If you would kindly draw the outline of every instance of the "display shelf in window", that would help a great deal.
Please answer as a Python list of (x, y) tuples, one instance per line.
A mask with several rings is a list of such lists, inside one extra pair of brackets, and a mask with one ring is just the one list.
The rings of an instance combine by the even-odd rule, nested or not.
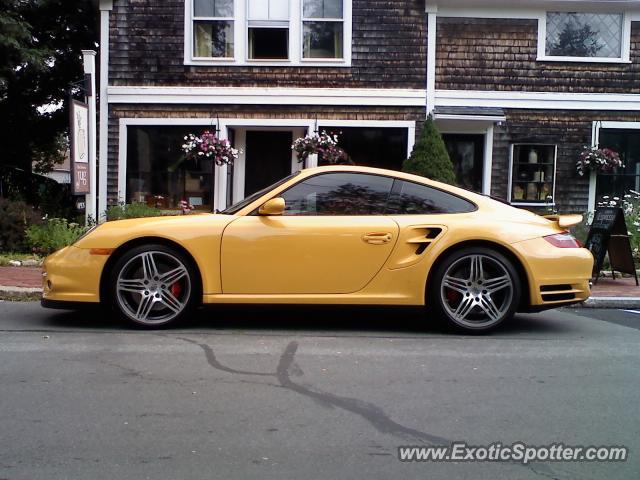
[(552, 144), (520, 143), (522, 144), (512, 144), (509, 181), (508, 200), (511, 204), (525, 206), (552, 206), (555, 202), (555, 188), (556, 168), (557, 146)]

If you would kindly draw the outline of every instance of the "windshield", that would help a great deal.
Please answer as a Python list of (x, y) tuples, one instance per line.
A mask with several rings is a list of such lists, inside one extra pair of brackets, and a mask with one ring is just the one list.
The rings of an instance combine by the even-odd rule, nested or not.
[(232, 205), (219, 213), (224, 214), (229, 214), (231, 215), (236, 213), (263, 195), (267, 193), (271, 190), (283, 184), (300, 173), (299, 171), (298, 171), (259, 191)]

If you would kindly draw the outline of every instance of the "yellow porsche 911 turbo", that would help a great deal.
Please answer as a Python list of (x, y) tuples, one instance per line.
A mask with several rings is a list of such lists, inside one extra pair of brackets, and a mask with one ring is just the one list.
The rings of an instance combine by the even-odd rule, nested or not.
[(401, 172), (353, 166), (331, 166), (303, 170), (216, 214), (172, 216), (114, 221), (98, 225), (72, 245), (49, 256), (43, 265), (43, 307), (66, 308), (99, 301), (133, 323), (147, 327), (159, 327), (177, 323), (199, 305), (220, 303), (410, 305), (426, 307), (425, 319), (441, 317), (462, 331), (488, 331), (519, 312), (533, 312), (583, 301), (589, 297), (593, 258), (565, 229), (581, 220), (581, 215), (542, 217), (465, 190)]

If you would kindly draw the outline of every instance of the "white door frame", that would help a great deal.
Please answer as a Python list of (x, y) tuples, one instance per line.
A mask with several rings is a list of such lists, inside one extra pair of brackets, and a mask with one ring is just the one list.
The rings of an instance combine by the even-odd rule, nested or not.
[[(237, 202), (241, 200), (245, 197), (246, 146), (246, 135), (247, 131), (269, 131), (292, 132), (292, 141), (306, 134), (306, 127), (269, 127), (265, 126), (261, 127), (257, 126), (246, 127), (230, 127), (235, 129), (235, 139), (234, 137), (235, 148), (241, 150), (239, 157), (233, 166), (232, 189), (232, 202)], [(302, 167), (296, 156), (295, 152), (291, 149), (291, 173), (299, 171)]]
[[(636, 129), (640, 130), (640, 122), (626, 121), (592, 121), (592, 147), (598, 147), (600, 139), (600, 129)], [(591, 172), (589, 180), (588, 211), (594, 211), (596, 204), (596, 186), (597, 176), (596, 172)]]
[(494, 121), (478, 120), (439, 119), (436, 115), (436, 123), (441, 134), (484, 135), (483, 163), (482, 186), (482, 193), (486, 195), (491, 195), (494, 133)]

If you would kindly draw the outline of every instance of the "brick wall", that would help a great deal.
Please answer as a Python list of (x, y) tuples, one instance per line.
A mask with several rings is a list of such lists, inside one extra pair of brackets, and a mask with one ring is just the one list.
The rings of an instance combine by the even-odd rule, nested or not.
[(184, 0), (115, 0), (110, 19), (110, 61), (109, 72), (111, 85), (261, 86), (297, 87), (398, 88), (425, 88), (426, 50), (426, 24), (423, 0), (353, 0), (352, 68), (313, 67), (221, 66), (184, 66)]
[(633, 22), (631, 36), (631, 63), (581, 63), (571, 62), (537, 61), (537, 20), (502, 19), (439, 18), (437, 26), (436, 89), (494, 90), (621, 93), (640, 93), (640, 22)]

